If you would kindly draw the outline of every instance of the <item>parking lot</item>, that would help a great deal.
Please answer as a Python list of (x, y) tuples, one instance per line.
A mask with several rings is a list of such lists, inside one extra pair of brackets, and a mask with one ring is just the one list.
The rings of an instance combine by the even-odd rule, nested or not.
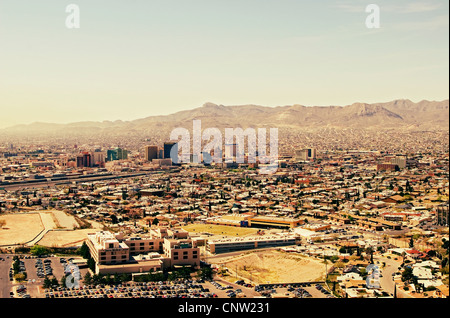
[[(38, 258), (25, 255), (19, 255), (20, 271), (26, 274), (26, 280), (20, 282), (13, 279), (13, 272), (11, 268), (13, 263), (13, 259), (14, 255), (10, 254), (0, 254), (0, 298), (8, 298), (12, 296), (20, 298), (26, 298), (30, 297), (35, 298), (40, 298), (45, 297), (44, 292), (42, 287), (45, 277), (52, 278), (56, 278), (59, 283), (64, 275), (64, 265), (68, 260), (64, 258), (52, 256), (53, 257)], [(80, 269), (81, 276), (85, 274), (88, 269)], [(66, 261), (61, 261), (62, 258)]]
[(246, 283), (242, 280), (238, 280), (233, 283), (218, 278), (218, 279), (208, 282), (209, 288), (217, 294), (219, 298), (251, 298), (257, 296), (261, 296), (261, 294), (255, 290), (253, 285)]
[(271, 297), (284, 297), (307, 298), (334, 298), (334, 296), (326, 289), (322, 283), (317, 283), (312, 282), (312, 283), (283, 284), (275, 284), (259, 285), (255, 287), (255, 290), (259, 292), (262, 296)]
[(9, 271), (11, 267), (12, 263), (12, 258), (10, 255), (0, 254), (0, 298), (8, 298), (10, 297), (10, 293), (12, 289), (12, 281), (10, 281)]
[[(148, 282), (129, 282), (116, 285), (105, 285), (85, 286), (81, 284), (79, 288), (73, 289), (65, 287), (43, 288), (43, 283), (46, 276), (50, 278), (55, 277), (59, 284), (65, 273), (65, 266), (70, 262), (70, 258), (54, 257), (38, 258), (22, 255), (20, 259), (20, 268), (26, 272), (27, 278), (24, 282), (16, 282), (10, 275), (14, 255), (8, 255), (0, 255), (0, 298), (7, 298), (12, 296), (20, 298), (142, 298), (234, 298), (273, 297), (320, 298), (332, 297), (326, 289), (320, 284), (311, 283), (297, 284), (275, 284), (255, 286), (240, 280), (231, 283), (219, 278), (210, 281), (196, 280)], [(86, 274), (87, 269), (80, 269), (81, 278)]]
[(215, 298), (219, 296), (204, 286), (205, 281), (186, 280), (182, 282), (171, 282), (167, 281), (153, 282), (128, 282), (123, 284), (113, 285), (106, 285), (102, 284), (93, 286), (82, 286), (76, 289), (72, 289), (59, 287), (54, 289), (46, 289), (44, 292), (44, 298)]

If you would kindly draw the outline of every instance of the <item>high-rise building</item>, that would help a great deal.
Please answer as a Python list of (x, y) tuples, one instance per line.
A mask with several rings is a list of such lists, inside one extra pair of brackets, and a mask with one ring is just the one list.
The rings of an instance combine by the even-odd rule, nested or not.
[(391, 159), (390, 162), (392, 164), (399, 165), (397, 166), (401, 169), (405, 168), (407, 164), (407, 160), (406, 156), (398, 156)]
[(298, 161), (307, 161), (316, 159), (316, 149), (314, 148), (306, 148), (308, 149), (297, 150), (295, 153), (295, 159)]
[(92, 157), (93, 165), (100, 165), (105, 162), (106, 158), (106, 152), (98, 151), (97, 150), (92, 153)]
[(316, 149), (314, 148), (308, 148), (307, 150), (308, 154), (308, 158), (310, 159), (314, 159), (312, 160), (316, 159)]
[(156, 146), (146, 146), (145, 149), (144, 154), (146, 162), (147, 161), (151, 161), (154, 159), (158, 159), (159, 151), (158, 147)]
[(109, 161), (113, 161), (118, 160), (117, 157), (117, 152), (114, 150), (107, 150), (107, 160)]
[[(165, 142), (164, 145), (164, 159), (172, 159), (173, 164), (174, 163), (178, 163), (179, 162), (178, 157), (178, 143), (176, 142)], [(173, 158), (172, 156), (173, 154)]]
[(77, 155), (76, 160), (76, 166), (77, 168), (81, 168), (84, 167), (83, 156), (84, 155), (79, 154), (81, 155)]
[(91, 154), (87, 152), (83, 152), (83, 167), (92, 167), (93, 163), (92, 162), (92, 158)]
[(117, 155), (118, 160), (124, 160), (128, 159), (128, 151), (124, 149), (118, 147), (117, 149), (116, 147)]
[(83, 167), (92, 167), (93, 163), (91, 154), (88, 152), (82, 152), (81, 154), (77, 155), (76, 160), (76, 167), (82, 168)]
[(108, 150), (107, 153), (107, 160), (110, 161), (120, 160), (124, 160), (128, 159), (128, 151), (119, 147), (117, 148), (112, 150)]

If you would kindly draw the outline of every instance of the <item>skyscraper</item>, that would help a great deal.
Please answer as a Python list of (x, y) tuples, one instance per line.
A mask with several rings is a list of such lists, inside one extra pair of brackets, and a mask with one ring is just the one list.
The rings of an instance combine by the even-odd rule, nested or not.
[[(174, 163), (178, 163), (179, 162), (178, 157), (178, 143), (176, 142), (165, 142), (164, 145), (164, 159), (172, 159), (173, 164)], [(173, 154), (173, 158), (172, 156)]]
[(117, 149), (116, 147), (117, 155), (118, 160), (124, 160), (128, 159), (128, 151), (119, 147)]
[(95, 150), (92, 154), (92, 161), (93, 165), (100, 165), (105, 162), (106, 157), (106, 153), (99, 150)]
[(91, 154), (87, 152), (83, 152), (83, 167), (92, 167), (92, 158)]
[(113, 161), (118, 160), (117, 156), (117, 152), (114, 150), (107, 150), (107, 160), (109, 161)]
[(93, 163), (92, 162), (92, 157), (90, 153), (88, 152), (82, 152), (81, 154), (77, 155), (76, 160), (76, 166), (80, 168), (83, 167), (92, 167)]
[(83, 156), (84, 155), (79, 154), (81, 155), (77, 155), (76, 160), (76, 167), (79, 168), (84, 167)]
[(154, 159), (158, 159), (158, 147), (156, 146), (147, 146), (145, 147), (144, 156), (146, 161), (151, 161)]
[(107, 160), (109, 161), (120, 160), (124, 160), (128, 159), (128, 151), (119, 147), (118, 148), (111, 150), (107, 150)]

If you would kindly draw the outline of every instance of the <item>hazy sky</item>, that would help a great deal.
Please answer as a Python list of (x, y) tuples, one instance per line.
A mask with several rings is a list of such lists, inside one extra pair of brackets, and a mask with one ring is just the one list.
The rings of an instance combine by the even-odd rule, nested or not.
[[(122, 0), (0, 0), (0, 128), (22, 123), (41, 122), (69, 122), (89, 120), (129, 120), (199, 107), (206, 102), (228, 105), (256, 104), (265, 106), (304, 105), (347, 105), (356, 102), (383, 102), (405, 98), (415, 101), (449, 99), (449, 44), (448, 40), (449, 2), (441, 0), (372, 0), (368, 1), (350, 0)], [(381, 29), (367, 29), (365, 22), (368, 15), (364, 10), (369, 3), (376, 3), (381, 8)], [(66, 28), (66, 6), (72, 3), (80, 7), (80, 29)]]

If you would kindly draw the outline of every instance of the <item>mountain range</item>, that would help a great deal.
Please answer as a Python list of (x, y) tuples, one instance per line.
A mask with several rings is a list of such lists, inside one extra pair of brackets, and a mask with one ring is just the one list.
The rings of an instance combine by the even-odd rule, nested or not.
[(271, 107), (254, 105), (228, 106), (206, 103), (202, 106), (194, 109), (181, 111), (173, 114), (162, 116), (152, 116), (131, 121), (76, 122), (68, 124), (34, 123), (27, 125), (18, 125), (1, 130), (0, 134), (38, 134), (49, 133), (53, 134), (64, 133), (110, 133), (119, 134), (125, 132), (136, 132), (149, 133), (162, 130), (167, 131), (177, 127), (184, 127), (191, 130), (193, 119), (201, 119), (203, 128), (214, 127), (221, 129), (225, 128), (248, 127), (260, 128), (264, 127), (301, 129), (306, 128), (353, 128), (376, 129), (399, 129), (419, 131), (424, 130), (449, 130), (449, 100), (439, 101), (423, 101), (416, 103), (409, 100), (396, 100), (391, 102), (370, 104), (364, 103), (356, 103), (346, 106), (306, 106), (298, 105)]

